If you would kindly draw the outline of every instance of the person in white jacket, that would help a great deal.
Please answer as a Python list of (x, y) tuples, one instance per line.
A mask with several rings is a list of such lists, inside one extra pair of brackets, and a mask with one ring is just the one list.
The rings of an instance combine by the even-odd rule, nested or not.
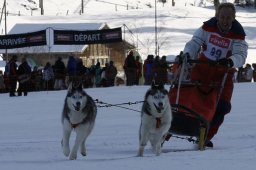
[(218, 100), (216, 108), (212, 117), (210, 117), (210, 127), (207, 138), (206, 142), (206, 146), (213, 147), (212, 141), (210, 141), (217, 132), (220, 126), (224, 120), (224, 116), (231, 111), (231, 99), (233, 91), (233, 77), (236, 70), (234, 69), (244, 65), (247, 57), (248, 44), (246, 43), (245, 38), (246, 35), (242, 26), (235, 18), (236, 12), (234, 5), (231, 3), (223, 3), (218, 6), (215, 17), (214, 17), (203, 23), (203, 24), (200, 28), (196, 30), (191, 40), (187, 42), (183, 51), (183, 57), (187, 57), (191, 59), (197, 59), (203, 61), (215, 61), (219, 65), (201, 64), (195, 64), (191, 71), (191, 81), (198, 81), (205, 85), (208, 85), (215, 82), (221, 83), (225, 74), (227, 73), (227, 77), (224, 86), (220, 91), (222, 92)]

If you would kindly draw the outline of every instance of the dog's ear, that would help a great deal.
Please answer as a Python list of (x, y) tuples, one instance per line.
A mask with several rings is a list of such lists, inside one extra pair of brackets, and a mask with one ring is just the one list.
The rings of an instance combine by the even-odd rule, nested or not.
[(81, 82), (78, 82), (77, 85), (77, 89), (79, 90), (83, 90), (83, 86)]
[(160, 82), (161, 83), (157, 84), (156, 83), (153, 79), (151, 86), (152, 90), (153, 89), (161, 90), (164, 89), (164, 84)]
[(73, 84), (74, 83), (70, 82), (68, 88), (68, 92), (71, 92), (73, 88)]
[(163, 83), (159, 83), (158, 88), (159, 90), (163, 90), (164, 88), (164, 87)]
[(156, 89), (157, 87), (155, 83), (155, 80), (153, 80), (151, 84), (151, 89)]

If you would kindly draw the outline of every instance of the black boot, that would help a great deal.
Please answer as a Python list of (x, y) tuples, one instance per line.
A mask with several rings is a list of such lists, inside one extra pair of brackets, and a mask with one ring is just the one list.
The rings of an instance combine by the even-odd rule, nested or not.
[(213, 143), (210, 141), (206, 141), (205, 144), (206, 147), (213, 148)]
[[(205, 147), (212, 148), (213, 148), (213, 144), (210, 140), (206, 140), (205, 143)], [(197, 140), (196, 139), (195, 144), (198, 144), (200, 142)]]

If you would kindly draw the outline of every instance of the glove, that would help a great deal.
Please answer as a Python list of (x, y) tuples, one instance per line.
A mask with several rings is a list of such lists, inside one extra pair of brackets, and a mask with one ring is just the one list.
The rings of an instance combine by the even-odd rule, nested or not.
[(189, 53), (185, 53), (185, 55), (182, 50), (179, 55), (176, 56), (175, 61), (176, 62), (179, 64), (183, 64), (182, 63), (185, 57), (186, 58), (188, 59), (186, 60), (190, 59), (190, 57)]
[(228, 58), (224, 58), (219, 60), (218, 59), (217, 64), (231, 68), (232, 68), (234, 64), (232, 60), (233, 59)]

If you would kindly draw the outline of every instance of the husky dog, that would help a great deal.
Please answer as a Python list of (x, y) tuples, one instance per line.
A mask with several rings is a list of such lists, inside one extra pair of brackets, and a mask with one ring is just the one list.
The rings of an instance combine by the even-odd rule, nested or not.
[(149, 140), (150, 142), (153, 150), (157, 156), (160, 155), (161, 151), (161, 144), (164, 140), (166, 135), (167, 135), (168, 131), (171, 126), (172, 116), (171, 106), (170, 105), (168, 96), (168, 92), (164, 87), (164, 85), (156, 85), (152, 82), (151, 88), (147, 91), (144, 99), (144, 103), (142, 107), (141, 116), (141, 123), (139, 131), (139, 145), (138, 156), (143, 156), (145, 146)]
[[(88, 136), (91, 132), (94, 126), (97, 112), (97, 109), (95, 103), (91, 97), (84, 91), (81, 84), (77, 86), (76, 86), (72, 83), (70, 83), (64, 105), (62, 116), (63, 133), (62, 144), (63, 152), (65, 156), (69, 157), (70, 160), (73, 160), (77, 158), (77, 153), (80, 146), (80, 153), (84, 156), (86, 156), (86, 150), (85, 143)], [(72, 130), (76, 131), (76, 137), (74, 145), (70, 153), (69, 141)]]

